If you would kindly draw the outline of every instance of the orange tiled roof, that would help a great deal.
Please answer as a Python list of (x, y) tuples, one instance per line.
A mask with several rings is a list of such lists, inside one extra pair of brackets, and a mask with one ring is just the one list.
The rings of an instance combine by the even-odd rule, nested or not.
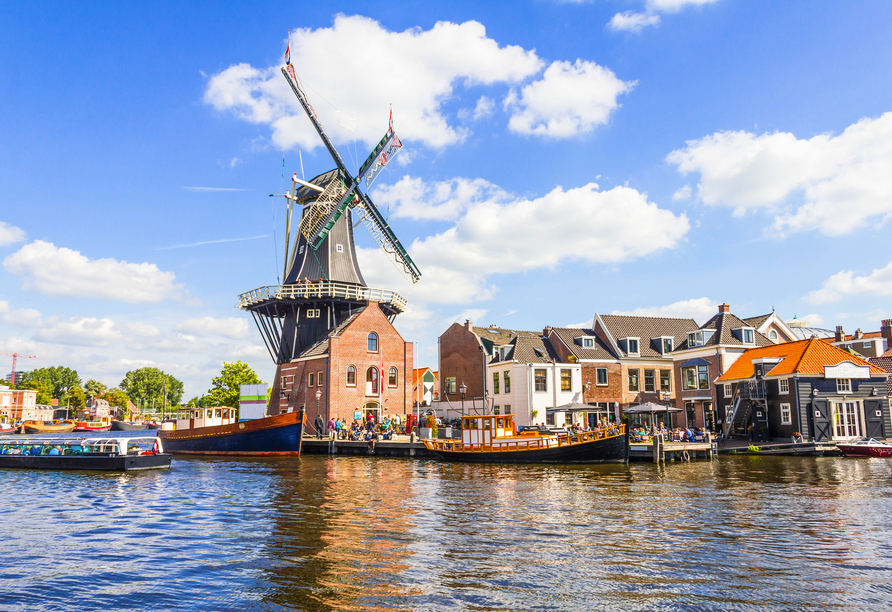
[(837, 364), (848, 361), (860, 366), (868, 365), (872, 374), (885, 374), (883, 369), (820, 338), (810, 339), (750, 349), (742, 354), (716, 382), (723, 382), (753, 378), (755, 372), (753, 363), (755, 359), (780, 358), (782, 360), (764, 375), (768, 376), (779, 376), (797, 374), (824, 374), (824, 366)]
[(858, 341), (864, 339), (882, 338), (882, 332), (866, 332), (868, 333), (863, 333), (861, 337), (857, 338), (854, 334), (845, 336), (845, 341)]

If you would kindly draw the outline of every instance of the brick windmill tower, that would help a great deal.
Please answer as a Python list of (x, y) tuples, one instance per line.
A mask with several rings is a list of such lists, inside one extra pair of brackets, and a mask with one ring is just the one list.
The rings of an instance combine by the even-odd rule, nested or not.
[[(391, 323), (406, 308), (406, 299), (397, 292), (367, 287), (357, 261), (353, 234), (355, 222), (361, 223), (413, 284), (421, 277), (418, 269), (368, 195), (363, 193), (402, 146), (390, 123), (386, 133), (353, 177), (305, 96), (287, 54), (283, 74), (332, 157), (336, 167), (307, 181), (292, 176), (292, 187), (286, 197), (286, 242), (282, 285), (262, 287), (241, 295), (237, 307), (250, 312), (278, 369), (267, 413), (271, 415), (305, 406), (311, 431), (317, 415), (325, 422), (330, 418), (345, 418), (348, 422), (359, 415), (405, 414), (411, 407), (412, 345), (402, 339)], [(300, 216), (294, 232), (291, 221)]]

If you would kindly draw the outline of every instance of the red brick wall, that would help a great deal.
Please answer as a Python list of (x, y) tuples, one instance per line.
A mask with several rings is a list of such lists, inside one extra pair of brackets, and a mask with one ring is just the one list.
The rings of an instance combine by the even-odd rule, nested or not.
[(446, 382), (449, 377), (456, 377), (456, 394), (447, 394), (450, 401), (460, 401), (461, 397), (457, 392), (459, 386), (463, 383), (467, 386), (466, 398), (482, 398), (484, 394), (484, 356), (481, 350), (479, 341), (474, 333), (463, 325), (455, 322), (439, 338), (440, 361), (439, 366), (439, 382), (441, 394), (441, 399), (446, 399)]
[[(317, 411), (316, 391), (323, 391), (318, 403), (320, 414), (325, 422), (330, 418), (346, 418), (348, 423), (352, 421), (354, 410), (362, 410), (367, 402), (377, 402), (389, 415), (410, 413), (412, 409), (412, 378), (413, 348), (411, 343), (405, 342), (377, 305), (372, 301), (338, 337), (330, 338), (329, 356), (280, 365), (273, 384), (270, 414), (306, 406), (308, 428), (312, 431)], [(373, 366), (379, 369), (379, 394), (366, 396), (366, 371)], [(368, 352), (368, 336), (372, 331), (378, 334), (378, 352)], [(347, 387), (347, 368), (350, 364), (356, 367), (356, 386)], [(308, 375), (311, 370), (316, 378), (323, 371), (323, 386), (319, 386), (317, 378), (313, 387), (308, 387)], [(391, 367), (397, 368), (397, 386), (391, 387), (388, 383), (388, 373)], [(283, 389), (286, 397), (281, 397)]]
[[(621, 363), (590, 363), (582, 362), (581, 367), (583, 384), (592, 383), (586, 389), (583, 396), (584, 402), (622, 402), (622, 387), (625, 383), (623, 376)], [(597, 386), (597, 368), (607, 367), (608, 373), (608, 386)]]

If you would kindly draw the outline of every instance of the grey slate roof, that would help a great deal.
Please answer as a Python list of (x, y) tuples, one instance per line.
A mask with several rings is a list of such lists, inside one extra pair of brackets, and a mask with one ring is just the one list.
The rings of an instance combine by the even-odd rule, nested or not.
[(771, 313), (766, 314), (742, 319), (743, 322), (750, 326), (758, 329), (771, 315)]
[[(619, 338), (634, 337), (639, 338), (639, 355), (643, 358), (658, 358), (663, 356), (658, 346), (651, 342), (651, 338), (657, 338), (663, 336), (672, 336), (674, 350), (686, 341), (688, 332), (697, 330), (699, 326), (694, 319), (659, 317), (648, 317), (625, 315), (599, 315), (602, 321), (612, 337), (619, 343)], [(622, 356), (627, 356), (624, 352)]]
[[(600, 338), (595, 335), (593, 330), (589, 329), (569, 328), (553, 328), (553, 332), (558, 336), (569, 349), (571, 353), (579, 359), (593, 360), (604, 359), (612, 360), (616, 358), (612, 350), (607, 343), (603, 342)], [(580, 336), (594, 338), (594, 348), (586, 348), (575, 342), (575, 338)]]
[[(754, 337), (755, 343), (751, 345), (745, 344), (734, 335), (732, 330), (737, 328), (754, 326), (746, 323), (736, 316), (728, 312), (719, 312), (702, 326), (697, 329), (711, 330), (717, 330), (701, 347), (693, 347), (698, 348), (711, 346), (726, 345), (752, 348), (773, 345), (771, 341), (760, 332), (754, 330)], [(685, 340), (676, 350), (685, 350), (689, 348), (686, 335)]]
[(515, 360), (522, 363), (549, 363), (553, 361), (560, 361), (559, 357), (548, 342), (542, 336), (516, 336), (512, 343), (514, 347), (506, 359)]

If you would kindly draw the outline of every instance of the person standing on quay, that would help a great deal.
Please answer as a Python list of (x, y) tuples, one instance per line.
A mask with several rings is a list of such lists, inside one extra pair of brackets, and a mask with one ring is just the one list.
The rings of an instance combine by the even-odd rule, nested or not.
[(318, 413), (315, 419), (314, 424), (316, 431), (316, 435), (317, 439), (322, 439), (322, 436), (324, 428), (324, 422), (321, 417)]

